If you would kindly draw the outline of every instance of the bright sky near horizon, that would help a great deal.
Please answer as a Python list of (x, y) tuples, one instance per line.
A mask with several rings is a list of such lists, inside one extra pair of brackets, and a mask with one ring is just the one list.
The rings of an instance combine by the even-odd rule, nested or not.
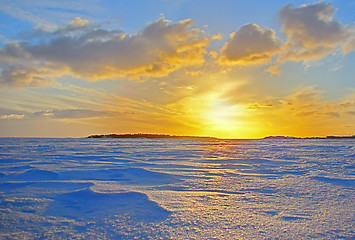
[(0, 136), (80, 137), (92, 134), (123, 133), (161, 133), (181, 135), (204, 135), (229, 138), (256, 138), (271, 135), (316, 136), (355, 134), (355, 27), (354, 23), (355, 1), (334, 0), (330, 1), (228, 0), (150, 0), (91, 1), (15, 0), (1, 0), (0, 5)]

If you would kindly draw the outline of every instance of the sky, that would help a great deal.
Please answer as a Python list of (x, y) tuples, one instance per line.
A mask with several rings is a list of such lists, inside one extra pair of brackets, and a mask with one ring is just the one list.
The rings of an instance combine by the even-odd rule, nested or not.
[(355, 16), (355, 1), (335, 0), (331, 1), (229, 0), (149, 0), (92, 1), (16, 0), (1, 0), (0, 5), (0, 137), (83, 137), (93, 134), (124, 133), (160, 133), (178, 135), (213, 136), (223, 138), (259, 138), (271, 135), (300, 136), (355, 135)]

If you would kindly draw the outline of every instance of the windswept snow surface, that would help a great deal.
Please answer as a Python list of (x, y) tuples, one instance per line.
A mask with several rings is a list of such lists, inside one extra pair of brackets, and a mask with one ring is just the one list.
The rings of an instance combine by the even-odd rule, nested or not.
[(314, 139), (303, 140), (299, 139), (229, 140), (193, 139), (57, 139), (32, 138), (0, 138), (0, 239), (213, 239), (355, 239), (355, 141), (351, 139), (318, 140)]

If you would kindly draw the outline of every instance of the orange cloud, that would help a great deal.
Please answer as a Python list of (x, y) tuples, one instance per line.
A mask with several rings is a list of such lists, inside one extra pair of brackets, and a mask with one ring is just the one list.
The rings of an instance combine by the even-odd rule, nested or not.
[(266, 70), (266, 71), (270, 73), (272, 75), (274, 75), (279, 76), (281, 73), (280, 66), (276, 64), (271, 66)]

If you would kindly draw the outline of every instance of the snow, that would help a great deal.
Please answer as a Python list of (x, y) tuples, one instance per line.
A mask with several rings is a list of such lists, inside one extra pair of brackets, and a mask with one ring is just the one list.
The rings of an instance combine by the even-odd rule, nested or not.
[(323, 239), (355, 239), (355, 141), (351, 139), (275, 139), (253, 140), (179, 139), (57, 139), (35, 138), (0, 138), (0, 239), (7, 239), (159, 239)]

